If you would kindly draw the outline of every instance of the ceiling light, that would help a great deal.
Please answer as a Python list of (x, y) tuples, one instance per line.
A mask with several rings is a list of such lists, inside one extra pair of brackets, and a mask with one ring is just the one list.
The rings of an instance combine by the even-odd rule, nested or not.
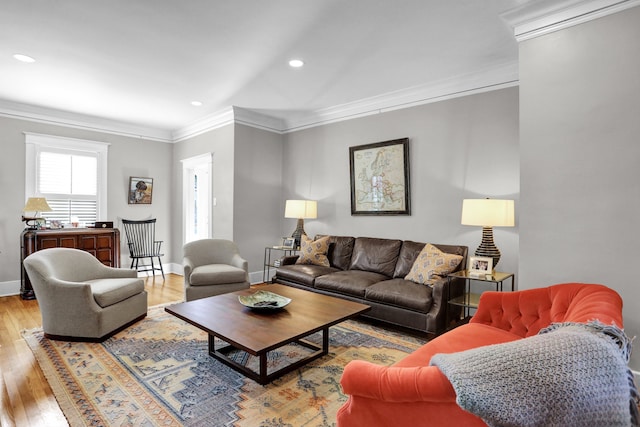
[(294, 68), (299, 68), (303, 66), (304, 64), (305, 63), (301, 60), (299, 59), (293, 59), (289, 61), (289, 65)]
[(191, 105), (198, 107), (202, 106), (203, 104), (202, 102), (198, 101), (193, 101), (192, 100)]
[(27, 63), (31, 63), (35, 62), (35, 59), (29, 56), (21, 54), (14, 54), (13, 56), (16, 60)]

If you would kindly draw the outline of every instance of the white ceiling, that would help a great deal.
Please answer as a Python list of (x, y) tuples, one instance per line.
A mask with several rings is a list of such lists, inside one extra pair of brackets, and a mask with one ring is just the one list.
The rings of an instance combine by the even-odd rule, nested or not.
[[(349, 115), (349, 105), (377, 105), (392, 98), (397, 105), (414, 101), (408, 94), (429, 97), (429, 88), (480, 75), (474, 85), (494, 85), (517, 79), (517, 44), (512, 29), (499, 15), (528, 1), (524, 0), (107, 0), (0, 0), (0, 105), (5, 111), (32, 108), (62, 117), (77, 114), (173, 133), (235, 106), (281, 120), (288, 129), (320, 113), (340, 110)], [(16, 52), (34, 57), (37, 61), (28, 65), (12, 58)], [(305, 60), (305, 67), (292, 70), (286, 62), (293, 57)], [(199, 108), (189, 104), (195, 99), (205, 104)]]

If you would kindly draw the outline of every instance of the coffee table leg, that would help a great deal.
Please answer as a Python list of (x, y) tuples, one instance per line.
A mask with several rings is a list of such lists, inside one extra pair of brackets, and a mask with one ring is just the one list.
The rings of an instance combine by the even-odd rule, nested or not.
[(329, 328), (325, 328), (322, 330), (323, 340), (323, 344), (322, 355), (324, 355), (328, 354), (329, 346)]
[(322, 347), (303, 339), (292, 341), (304, 346), (314, 351), (308, 356), (269, 374), (267, 371), (267, 352), (258, 354), (250, 353), (259, 358), (259, 367), (258, 372), (252, 370), (236, 362), (228, 357), (226, 352), (236, 350), (232, 345), (228, 345), (215, 349), (215, 336), (209, 333), (208, 339), (209, 355), (213, 357), (241, 373), (254, 380), (260, 384), (264, 385), (285, 374), (299, 368), (312, 361), (327, 354), (329, 349), (329, 326), (320, 330), (322, 334)]
[(259, 380), (258, 382), (263, 385), (268, 383), (269, 381), (268, 375), (267, 372), (267, 353), (262, 353), (259, 358), (260, 365), (259, 370)]

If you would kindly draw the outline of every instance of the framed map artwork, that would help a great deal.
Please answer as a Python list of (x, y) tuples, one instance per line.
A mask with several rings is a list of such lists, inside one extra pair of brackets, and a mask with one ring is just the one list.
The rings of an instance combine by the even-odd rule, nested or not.
[(365, 145), (350, 147), (351, 215), (410, 215), (409, 147), (409, 138), (394, 140)]

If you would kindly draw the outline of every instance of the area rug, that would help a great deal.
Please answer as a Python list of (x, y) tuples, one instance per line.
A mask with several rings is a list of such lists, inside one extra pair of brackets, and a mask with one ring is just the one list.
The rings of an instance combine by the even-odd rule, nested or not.
[[(330, 347), (329, 354), (264, 386), (258, 384), (209, 356), (206, 333), (165, 312), (163, 307), (152, 307), (145, 319), (100, 344), (55, 341), (45, 338), (41, 329), (23, 331), (23, 336), (32, 350), (71, 426), (224, 426), (269, 427), (334, 426), (338, 409), (346, 400), (339, 383), (344, 367), (351, 360), (365, 360), (384, 365), (392, 364), (416, 349), (427, 341), (358, 321), (347, 321), (330, 328)], [(290, 345), (268, 354), (270, 369), (304, 356), (305, 346)], [(249, 366), (256, 366), (257, 359), (239, 351), (234, 358)], [(321, 334), (314, 334), (307, 340), (321, 344)]]

